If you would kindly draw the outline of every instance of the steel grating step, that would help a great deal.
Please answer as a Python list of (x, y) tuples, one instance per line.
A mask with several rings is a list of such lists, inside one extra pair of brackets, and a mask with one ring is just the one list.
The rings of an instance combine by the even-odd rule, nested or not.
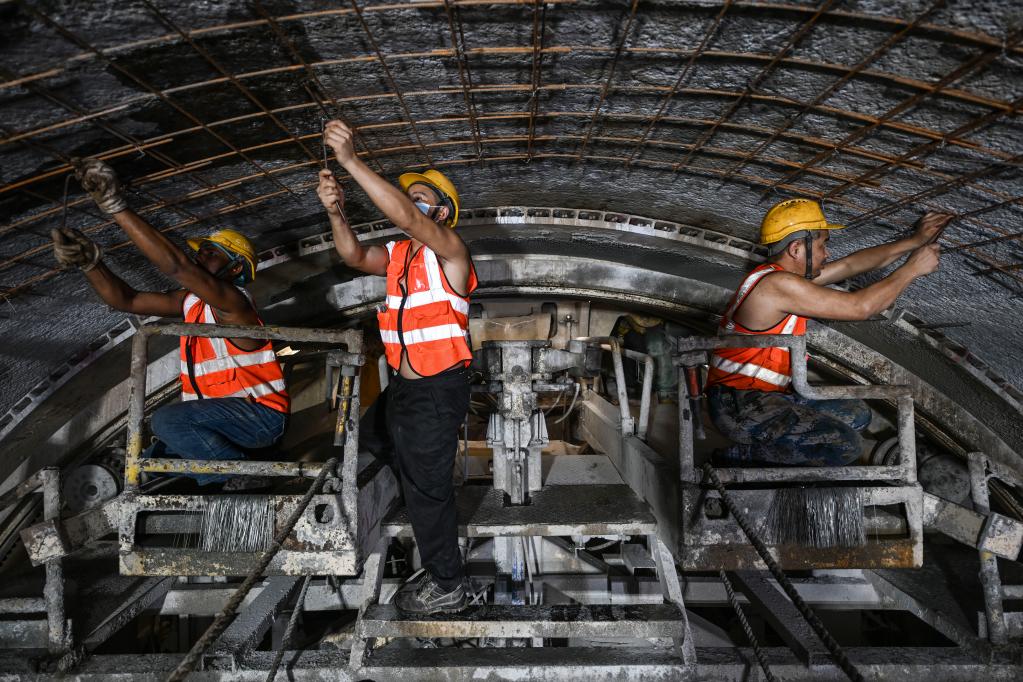
[(465, 638), (489, 637), (508, 638), (551, 638), (588, 637), (683, 638), (685, 625), (680, 609), (672, 604), (642, 605), (563, 605), (517, 606), (490, 605), (471, 607), (458, 614), (442, 614), (426, 617), (406, 616), (390, 603), (367, 608), (358, 628), (358, 635), (364, 638), (378, 637)]
[(585, 647), (471, 648), (409, 648), (388, 646), (373, 651), (366, 665), (359, 672), (362, 676), (377, 680), (392, 679), (416, 680), (431, 679), (457, 680), (502, 679), (529, 680), (561, 680), (576, 679), (590, 682), (595, 679), (650, 679), (665, 680), (682, 679), (683, 662), (680, 656), (670, 651), (648, 647), (612, 648)]
[[(529, 506), (505, 506), (503, 492), (487, 486), (464, 486), (456, 491), (457, 517), (460, 537), (601, 535), (649, 535), (657, 532), (657, 523), (647, 504), (627, 485), (623, 484), (549, 486), (531, 494)], [(411, 536), (412, 532), (407, 509), (403, 507), (389, 514), (383, 523), (383, 532), (392, 536)]]

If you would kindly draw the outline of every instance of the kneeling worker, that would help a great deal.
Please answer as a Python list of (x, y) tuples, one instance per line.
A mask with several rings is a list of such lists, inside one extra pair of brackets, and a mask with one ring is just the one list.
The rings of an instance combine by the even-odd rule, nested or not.
[[(829, 264), (827, 247), (830, 231), (844, 227), (828, 223), (819, 204), (806, 198), (781, 201), (769, 210), (762, 221), (760, 243), (768, 247), (768, 262), (752, 269), (732, 297), (721, 320), (719, 333), (752, 335), (805, 334), (807, 318), (842, 320), (865, 320), (889, 307), (911, 282), (938, 269), (940, 248), (933, 243), (952, 217), (946, 214), (925, 213), (912, 236), (892, 243), (864, 249)], [(725, 348), (714, 352), (706, 385), (711, 418), (720, 431), (737, 443), (723, 454), (728, 463), (763, 462), (802, 466), (842, 466), (856, 461), (862, 452), (862, 439), (859, 432), (869, 424), (872, 413), (862, 400), (810, 400), (791, 391), (789, 352), (784, 348)], [(906, 254), (911, 254), (905, 263), (884, 279), (850, 293), (825, 286), (884, 267)]]
[(407, 613), (457, 612), (466, 606), (464, 572), (458, 544), (453, 476), (459, 429), (469, 405), (469, 366), (472, 356), (467, 333), (469, 297), (478, 284), (468, 248), (453, 229), (458, 220), (459, 196), (453, 184), (437, 170), (400, 175), (401, 191), (368, 168), (355, 154), (351, 129), (339, 121), (330, 121), (325, 128), (325, 143), (333, 149), (337, 159), (375, 204), (410, 239), (390, 242), (384, 246), (361, 246), (340, 209), (344, 196), (329, 170), (321, 171), (318, 194), (330, 218), (335, 245), (346, 265), (370, 274), (386, 276), (386, 307), (377, 316), (387, 360), (395, 375), (386, 389), (363, 416), (360, 427), (361, 445), (397, 470), (424, 570), (404, 585), (395, 596), (394, 604)]
[[(90, 159), (76, 165), (76, 175), (101, 210), (110, 215), (137, 247), (163, 273), (183, 288), (169, 292), (137, 291), (112, 272), (102, 261), (100, 247), (78, 231), (66, 228), (52, 231), (55, 254), (62, 267), (79, 267), (92, 287), (110, 307), (138, 315), (182, 318), (187, 323), (262, 325), (252, 300), (243, 287), (255, 277), (255, 253), (248, 239), (234, 230), (221, 230), (204, 238), (187, 241), (195, 253), (192, 259), (128, 207), (113, 169), (102, 161)], [(180, 337), (182, 402), (161, 407), (152, 416), (152, 429), (158, 440), (142, 456), (216, 460), (245, 459), (244, 449), (265, 448), (278, 442), (284, 432), (291, 404), (282, 371), (269, 341), (235, 338)], [(221, 475), (196, 475), (200, 485), (225, 480)], [(254, 482), (234, 478), (224, 489), (241, 489)]]

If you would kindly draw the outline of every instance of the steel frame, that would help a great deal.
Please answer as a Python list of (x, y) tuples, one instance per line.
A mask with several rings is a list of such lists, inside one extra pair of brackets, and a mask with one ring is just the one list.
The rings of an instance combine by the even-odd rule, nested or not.
[[(139, 534), (148, 527), (186, 533), (190, 523), (179, 514), (201, 515), (213, 496), (149, 495), (138, 489), (142, 471), (234, 475), (293, 476), (318, 477), (324, 465), (283, 462), (266, 462), (142, 459), (142, 427), (146, 394), (147, 345), (152, 336), (235, 337), (328, 344), (345, 348), (328, 353), (327, 364), (340, 374), (345, 390), (338, 406), (338, 424), (334, 442), (344, 447), (339, 489), (315, 496), (314, 503), (306, 510), (282, 551), (274, 557), (269, 569), (272, 573), (296, 575), (309, 574), (356, 575), (369, 546), (374, 544), (379, 531), (376, 524), (395, 496), (396, 486), (390, 472), (378, 467), (370, 475), (358, 476), (358, 425), (347, 415), (359, 413), (359, 367), (363, 364), (361, 331), (343, 330), (192, 324), (149, 324), (138, 329), (132, 341), (131, 384), (128, 411), (124, 493), (119, 496), (117, 508), (120, 569), (123, 575), (245, 575), (261, 553), (208, 553), (193, 549), (149, 548), (139, 543)], [(276, 495), (272, 497), (279, 527), (302, 496)], [(170, 526), (161, 523), (161, 516), (171, 514)]]
[(708, 490), (694, 458), (695, 420), (703, 418), (691, 408), (693, 396), (688, 391), (684, 367), (705, 365), (709, 351), (720, 348), (775, 347), (788, 348), (791, 364), (792, 387), (799, 395), (813, 399), (877, 399), (896, 403), (900, 458), (895, 466), (849, 466), (837, 467), (715, 468), (720, 481), (737, 487), (729, 492), (752, 518), (765, 518), (777, 488), (816, 482), (836, 483), (855, 482), (867, 507), (897, 505), (906, 524), (906, 533), (895, 538), (869, 537), (866, 547), (815, 549), (809, 558), (804, 547), (774, 546), (773, 551), (783, 568), (804, 569), (811, 567), (853, 568), (919, 567), (923, 560), (923, 492), (917, 481), (913, 396), (909, 386), (874, 385), (846, 386), (811, 386), (807, 383), (806, 338), (789, 335), (756, 336), (689, 337), (678, 339), (676, 363), (679, 368), (679, 449), (681, 517), (680, 562), (686, 570), (728, 570), (762, 568), (760, 560), (736, 528), (732, 519), (712, 512), (714, 491)]

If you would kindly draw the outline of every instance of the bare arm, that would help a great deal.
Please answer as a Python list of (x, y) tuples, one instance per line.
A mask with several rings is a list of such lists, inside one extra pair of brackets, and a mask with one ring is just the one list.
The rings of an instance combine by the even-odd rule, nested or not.
[(823, 267), (819, 276), (813, 280), (814, 284), (825, 285), (843, 281), (857, 275), (886, 267), (904, 255), (932, 242), (941, 232), (952, 218), (949, 214), (928, 212), (921, 218), (913, 235), (905, 239), (861, 250), (828, 264)]
[(328, 215), (333, 235), (335, 248), (346, 265), (372, 275), (385, 275), (389, 261), (389, 254), (385, 248), (378, 246), (363, 247), (336, 204), (344, 205), (344, 194), (330, 170), (322, 170), (319, 174), (319, 182), (317, 193)]
[[(758, 294), (762, 302), (757, 307), (770, 319), (776, 320), (787, 313), (808, 317), (838, 320), (865, 320), (891, 306), (906, 287), (916, 278), (937, 270), (939, 259), (939, 246), (929, 245), (916, 249), (906, 263), (886, 278), (867, 287), (853, 292), (845, 292), (823, 287), (791, 273), (780, 273), (766, 278), (760, 286), (765, 289)], [(768, 313), (767, 308), (774, 309)]]
[(468, 273), (469, 255), (468, 249), (455, 232), (439, 225), (417, 209), (408, 196), (369, 168), (355, 153), (352, 132), (350, 128), (340, 121), (330, 121), (326, 127), (325, 139), (328, 145), (335, 151), (337, 159), (358, 183), (377, 207), (399, 228), (410, 236), (426, 245), (443, 260), (464, 264), (464, 270)]
[(191, 260), (162, 233), (154, 228), (129, 208), (112, 215), (114, 219), (145, 256), (163, 273), (177, 282), (185, 289), (193, 293), (221, 313), (221, 321), (228, 324), (256, 324), (258, 320), (256, 313), (246, 297), (231, 283), (218, 279)]
[(84, 275), (91, 286), (109, 306), (118, 310), (140, 315), (152, 315), (164, 317), (182, 317), (182, 305), (187, 292), (183, 290), (171, 292), (140, 292), (130, 286), (114, 273), (101, 261)]

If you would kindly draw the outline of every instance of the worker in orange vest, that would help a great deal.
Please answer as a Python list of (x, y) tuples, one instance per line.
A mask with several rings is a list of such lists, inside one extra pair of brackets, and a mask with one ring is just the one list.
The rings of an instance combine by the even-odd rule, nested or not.
[(360, 444), (397, 469), (423, 568), (396, 593), (394, 603), (406, 613), (457, 612), (466, 606), (464, 571), (458, 545), (453, 477), (459, 430), (469, 405), (469, 366), (472, 356), (468, 338), (469, 297), (478, 284), (469, 249), (453, 229), (458, 219), (460, 200), (454, 185), (437, 169), (400, 175), (399, 190), (371, 170), (354, 152), (352, 129), (338, 120), (325, 125), (325, 141), (341, 164), (375, 204), (410, 239), (390, 242), (384, 246), (361, 246), (342, 212), (344, 194), (328, 169), (320, 172), (318, 194), (330, 219), (336, 249), (347, 265), (372, 275), (386, 276), (386, 301), (377, 319), (392, 377), (386, 389), (365, 414), (360, 425)]
[[(112, 217), (137, 247), (163, 274), (177, 282), (181, 288), (170, 292), (136, 291), (102, 262), (100, 246), (75, 229), (63, 228), (52, 232), (55, 255), (62, 267), (81, 269), (90, 285), (111, 308), (138, 315), (182, 318), (187, 323), (255, 325), (263, 324), (244, 286), (255, 278), (256, 255), (248, 238), (233, 230), (223, 229), (203, 238), (187, 240), (194, 253), (190, 257), (128, 207), (113, 169), (101, 160), (76, 161), (76, 176), (101, 210)], [(269, 340), (180, 337), (182, 401), (156, 410), (150, 423), (157, 440), (142, 456), (216, 460), (245, 459), (245, 450), (271, 446), (283, 436), (291, 406), (282, 371)], [(238, 478), (230, 480), (224, 489), (247, 489), (265, 484), (263, 480)], [(224, 476), (194, 475), (201, 485), (226, 480)]]
[[(818, 202), (801, 198), (778, 202), (767, 212), (761, 224), (760, 243), (768, 248), (768, 260), (749, 272), (729, 302), (720, 324), (719, 334), (769, 335), (780, 334), (804, 335), (808, 317), (841, 320), (865, 320), (891, 306), (904, 289), (917, 278), (935, 271), (939, 265), (939, 247), (934, 242), (952, 217), (946, 214), (926, 212), (911, 237), (859, 251), (829, 263), (828, 242), (831, 232), (845, 226), (828, 223)], [(859, 459), (863, 444), (859, 432), (871, 421), (871, 412), (862, 400), (811, 400), (792, 392), (789, 353), (786, 348), (728, 348), (715, 351), (710, 360), (707, 388), (709, 411), (717, 428), (736, 443), (721, 455), (727, 464), (764, 462), (804, 466), (842, 466)], [(907, 261), (885, 278), (849, 293), (826, 286), (887, 266), (908, 253)]]

